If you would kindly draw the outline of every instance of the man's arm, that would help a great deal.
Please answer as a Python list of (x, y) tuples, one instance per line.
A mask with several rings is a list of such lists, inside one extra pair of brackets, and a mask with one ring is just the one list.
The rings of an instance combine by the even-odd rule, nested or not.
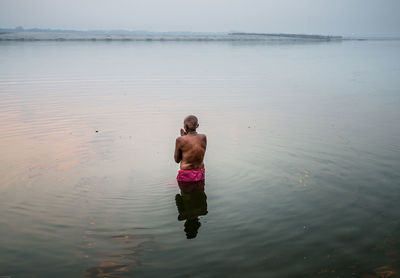
[(177, 164), (178, 163), (182, 160), (182, 152), (180, 148), (180, 143), (179, 136), (176, 140), (176, 144), (175, 149), (174, 158)]

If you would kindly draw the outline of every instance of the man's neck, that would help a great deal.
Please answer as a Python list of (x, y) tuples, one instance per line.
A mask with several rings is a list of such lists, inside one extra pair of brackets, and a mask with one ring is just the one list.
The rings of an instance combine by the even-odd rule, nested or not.
[(188, 136), (190, 134), (196, 134), (198, 133), (194, 130), (195, 131), (189, 131), (187, 132)]

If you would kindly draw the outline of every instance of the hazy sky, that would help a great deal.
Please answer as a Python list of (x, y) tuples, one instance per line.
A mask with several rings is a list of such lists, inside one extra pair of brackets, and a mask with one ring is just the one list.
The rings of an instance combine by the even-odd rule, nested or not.
[(0, 0), (0, 27), (11, 27), (22, 26), (26, 28), (38, 27), (43, 28), (76, 29), (119, 29), (161, 31), (195, 31), (222, 32), (234, 30), (252, 32), (320, 33), (324, 34), (389, 35), (400, 35), (400, 0)]

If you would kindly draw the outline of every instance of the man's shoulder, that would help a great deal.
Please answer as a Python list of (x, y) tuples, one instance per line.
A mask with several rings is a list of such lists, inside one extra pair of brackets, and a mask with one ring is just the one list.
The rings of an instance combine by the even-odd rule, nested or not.
[(206, 135), (204, 134), (198, 134), (194, 137), (188, 136), (180, 136), (176, 138), (176, 142), (181, 142), (190, 141), (194, 140), (194, 138), (198, 137), (196, 138), (206, 139)]
[(182, 143), (187, 141), (188, 139), (188, 137), (186, 136), (180, 136), (176, 138), (176, 142), (178, 143)]
[(177, 143), (182, 142), (183, 138), (183, 136), (180, 136), (176, 138), (176, 141)]
[(206, 135), (204, 134), (198, 134), (198, 136), (202, 139), (200, 140), (206, 141), (207, 139)]

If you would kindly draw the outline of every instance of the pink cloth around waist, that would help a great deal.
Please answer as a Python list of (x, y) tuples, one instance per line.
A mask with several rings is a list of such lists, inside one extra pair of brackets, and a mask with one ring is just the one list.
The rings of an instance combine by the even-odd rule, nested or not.
[(178, 182), (179, 181), (190, 182), (194, 182), (202, 180), (205, 180), (205, 169), (203, 168), (201, 169), (197, 169), (183, 170), (179, 170), (177, 177)]

